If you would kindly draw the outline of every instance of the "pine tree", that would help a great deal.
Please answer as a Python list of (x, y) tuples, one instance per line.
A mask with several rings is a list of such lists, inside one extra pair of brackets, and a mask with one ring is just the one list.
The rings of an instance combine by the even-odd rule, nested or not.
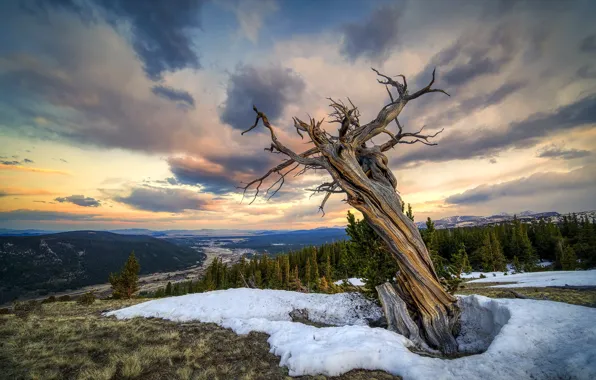
[(138, 282), (138, 274), (140, 270), (140, 266), (134, 254), (133, 250), (120, 273), (114, 274), (110, 274), (109, 279), (112, 289), (112, 294), (114, 298), (125, 298), (129, 299), (132, 298), (133, 294), (138, 291), (139, 287)]
[(325, 276), (324, 275), (321, 279), (320, 284), (320, 291), (327, 293), (329, 289), (329, 286), (327, 280)]
[(318, 266), (317, 252), (316, 247), (313, 250), (311, 258), (311, 265), (312, 277), (313, 285), (316, 289), (318, 287), (319, 283), (320, 276)]
[(572, 247), (568, 245), (563, 251), (562, 260), (561, 258), (562, 269), (565, 270), (575, 270), (577, 266), (577, 258), (575, 252)]
[(494, 271), (494, 260), (493, 255), (492, 240), (489, 232), (487, 230), (484, 234), (483, 245), (481, 249), (482, 265), (484, 272), (490, 272)]
[(311, 273), (311, 269), (310, 258), (307, 258), (305, 270), (305, 282), (308, 290), (310, 291), (311, 280), (312, 278)]
[(408, 210), (406, 214), (407, 217), (412, 221), (414, 221), (414, 217), (410, 203), (408, 203)]
[(290, 275), (290, 267), (289, 256), (285, 255), (283, 263), (284, 263), (283, 289), (288, 289), (290, 286), (290, 280), (291, 282)]
[(165, 289), (165, 295), (167, 296), (171, 296), (172, 294), (172, 286), (171, 282), (168, 282)]
[(518, 273), (522, 272), (522, 267), (520, 262), (517, 256), (514, 256), (513, 263), (513, 267), (516, 273)]
[(506, 263), (506, 259), (504, 255), (499, 241), (494, 231), (491, 231), (490, 236), (491, 242), (493, 271), (503, 271), (503, 272), (507, 270)]
[(332, 275), (332, 271), (330, 255), (328, 253), (326, 256), (325, 276), (330, 281), (332, 281), (333, 277)]

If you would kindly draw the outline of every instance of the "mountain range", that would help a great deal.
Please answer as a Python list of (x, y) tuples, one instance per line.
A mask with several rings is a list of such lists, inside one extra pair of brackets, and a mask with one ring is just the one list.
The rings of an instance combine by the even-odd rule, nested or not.
[[(518, 214), (514, 214), (502, 213), (490, 216), (456, 216), (448, 217), (436, 220), (433, 220), (436, 229), (440, 229), (478, 226), (495, 224), (507, 221), (511, 221), (515, 217), (524, 223), (540, 220), (549, 221), (555, 223), (561, 222), (565, 214), (561, 214), (557, 212), (542, 212), (524, 211)], [(585, 214), (590, 219), (596, 218), (596, 211), (583, 211), (583, 212), (574, 213), (582, 218)], [(426, 229), (426, 221), (421, 221), (416, 223), (417, 227), (421, 229)]]

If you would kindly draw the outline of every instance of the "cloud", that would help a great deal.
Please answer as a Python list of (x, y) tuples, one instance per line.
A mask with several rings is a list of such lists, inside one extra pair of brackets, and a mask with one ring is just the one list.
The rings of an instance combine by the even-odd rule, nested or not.
[(241, 181), (246, 181), (254, 179), (264, 174), (266, 170), (276, 165), (270, 156), (263, 154), (251, 156), (242, 156), (231, 154), (230, 155), (218, 157), (212, 157), (208, 160), (203, 158), (186, 156), (180, 157), (171, 157), (167, 159), (171, 171), (179, 183), (195, 186), (197, 185), (201, 186), (202, 191), (217, 194), (224, 194), (232, 192), (238, 192), (237, 187), (241, 185)]
[(155, 212), (165, 212), (178, 213), (187, 210), (203, 210), (208, 202), (202, 199), (199, 193), (185, 189), (170, 189), (154, 187), (138, 187), (132, 189), (131, 193), (126, 196), (115, 196), (114, 200), (128, 205), (136, 209)]
[(0, 161), (0, 164), (5, 165), (20, 165), (20, 161), (12, 160), (11, 161), (7, 160), (2, 160), (4, 161)]
[(580, 44), (580, 50), (581, 52), (590, 53), (596, 53), (596, 34), (594, 35), (590, 35), (585, 37)]
[(11, 196), (23, 196), (50, 195), (54, 193), (48, 190), (40, 189), (15, 188), (14, 188), (2, 188), (0, 191), (0, 197)]
[(486, 202), (497, 199), (515, 197), (529, 196), (536, 197), (557, 191), (582, 190), (593, 190), (596, 186), (596, 177), (592, 170), (593, 168), (584, 167), (567, 173), (545, 172), (534, 174), (530, 176), (494, 185), (482, 185), (455, 195), (447, 197), (445, 203), (462, 205), (467, 204), (477, 204)]
[(27, 158), (26, 157), (23, 161), (23, 163), (34, 163), (34, 161)]
[(275, 12), (280, 8), (276, 0), (219, 0), (215, 3), (222, 5), (224, 9), (228, 9), (234, 13), (240, 27), (240, 35), (252, 42), (256, 44), (258, 40), (258, 34), (263, 25), (263, 22), (266, 16)]
[(577, 70), (577, 75), (579, 78), (586, 79), (592, 79), (596, 78), (596, 66), (592, 65), (584, 65)]
[(341, 54), (351, 61), (355, 61), (358, 57), (365, 57), (371, 60), (376, 60), (383, 61), (387, 59), (392, 49), (396, 47), (400, 41), (398, 37), (399, 28), (399, 24), (402, 13), (400, 4), (393, 4), (391, 5), (383, 5), (374, 11), (370, 15), (363, 23), (351, 23), (347, 24), (342, 27), (343, 36), (341, 44)]
[(549, 113), (536, 113), (521, 121), (511, 123), (506, 129), (478, 129), (474, 131), (464, 130), (457, 130), (438, 141), (438, 146), (428, 149), (414, 150), (395, 158), (395, 164), (404, 165), (416, 162), (437, 162), (487, 156), (511, 148), (526, 148), (536, 145), (540, 139), (558, 131), (566, 131), (596, 123), (596, 95), (591, 95), (561, 107)]
[(537, 157), (546, 158), (551, 158), (569, 160), (573, 159), (586, 157), (592, 154), (589, 150), (569, 149), (565, 149), (552, 144), (542, 149), (537, 152)]
[[(126, 22), (129, 26), (132, 46), (137, 55), (143, 63), (146, 74), (153, 80), (157, 80), (161, 78), (164, 72), (171, 72), (187, 68), (200, 69), (200, 63), (191, 38), (191, 30), (201, 28), (201, 11), (206, 0), (188, 0), (171, 3), (167, 2), (116, 0), (91, 0), (95, 7), (103, 11), (103, 15), (116, 29)], [(51, 0), (47, 0), (36, 3), (43, 9), (54, 8), (72, 11), (85, 21), (94, 20), (99, 14), (92, 9), (75, 1)]]
[(0, 163), (0, 171), (4, 170), (11, 171), (21, 171), (39, 173), (49, 174), (70, 175), (70, 173), (64, 171), (58, 170), (38, 168), (27, 167), (21, 166), (17, 164), (12, 164), (7, 165), (3, 163)]
[(96, 214), (77, 214), (65, 212), (19, 209), (20, 210), (4, 211), (0, 211), (0, 220), (7, 221), (51, 221), (58, 220), (81, 221), (92, 221), (97, 219), (94, 219), (100, 215)]
[(272, 120), (279, 118), (287, 106), (300, 100), (306, 86), (302, 78), (297, 75), (293, 70), (279, 66), (272, 66), (261, 68), (248, 65), (238, 66), (235, 72), (230, 75), (227, 90), (227, 97), (220, 114), (221, 121), (228, 124), (234, 128), (242, 130), (246, 129), (254, 122), (255, 116), (253, 105), (266, 114)]
[(54, 200), (60, 203), (71, 203), (79, 206), (86, 207), (98, 207), (102, 204), (99, 201), (91, 197), (86, 197), (82, 195), (72, 195), (67, 197), (58, 197)]
[(182, 90), (178, 90), (167, 86), (159, 85), (154, 85), (151, 90), (154, 94), (163, 98), (191, 108), (195, 108), (195, 101), (192, 95), (186, 91)]

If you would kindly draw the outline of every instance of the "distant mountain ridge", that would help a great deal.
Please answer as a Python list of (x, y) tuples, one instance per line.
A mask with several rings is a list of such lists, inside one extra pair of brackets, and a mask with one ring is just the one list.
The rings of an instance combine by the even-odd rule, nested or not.
[(141, 264), (141, 274), (184, 269), (194, 265), (200, 265), (206, 258), (205, 254), (189, 247), (176, 244), (169, 240), (141, 235), (125, 235), (102, 231), (75, 231), (33, 236), (0, 236), (0, 304), (9, 301), (14, 297), (29, 291), (44, 290), (54, 292), (107, 282), (109, 273), (119, 271), (132, 250), (136, 256)]
[[(529, 222), (541, 220), (549, 221), (555, 223), (561, 222), (566, 214), (562, 214), (553, 211), (547, 212), (543, 212), (523, 211), (516, 215), (504, 213), (488, 216), (453, 216), (435, 220), (433, 220), (436, 229), (445, 229), (463, 227), (471, 227), (495, 224), (513, 220), (514, 216), (523, 222)], [(596, 218), (596, 211), (585, 211), (574, 213), (580, 216), (586, 215), (590, 218)], [(416, 223), (417, 227), (421, 229), (426, 229), (426, 221), (421, 221)]]

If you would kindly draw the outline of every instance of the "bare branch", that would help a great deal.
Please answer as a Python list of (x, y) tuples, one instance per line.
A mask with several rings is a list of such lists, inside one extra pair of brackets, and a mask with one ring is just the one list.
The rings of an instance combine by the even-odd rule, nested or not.
[[(250, 203), (251, 204), (255, 201), (260, 191), (260, 188), (265, 180), (271, 175), (275, 173), (279, 173), (283, 170), (291, 166), (295, 162), (292, 158), (271, 169), (264, 175), (248, 183), (244, 186), (240, 186), (236, 188), (243, 189), (242, 202), (247, 192), (252, 186), (256, 184), (255, 189), (255, 193)], [(299, 155), (301, 157), (308, 157), (313, 155), (319, 152), (319, 148), (315, 147), (304, 152)]]
[(278, 140), (277, 136), (266, 115), (258, 110), (254, 105), (253, 109), (257, 114), (256, 121), (251, 127), (242, 133), (242, 135), (252, 130), (257, 127), (259, 120), (262, 120), (263, 126), (270, 130), (271, 139), (273, 144), (277, 150), (283, 153), (288, 156), (293, 160), (298, 163), (305, 165), (317, 165), (315, 164), (323, 165), (322, 161), (318, 159), (314, 158), (303, 157), (297, 154), (287, 147), (282, 143)]
[(413, 94), (406, 97), (407, 101), (412, 100), (417, 98), (424, 94), (434, 92), (439, 92), (444, 94), (448, 96), (450, 96), (448, 93), (441, 89), (431, 89), (431, 86), (434, 85), (436, 68), (434, 68), (432, 74), (432, 78), (430, 82), (427, 86)]

